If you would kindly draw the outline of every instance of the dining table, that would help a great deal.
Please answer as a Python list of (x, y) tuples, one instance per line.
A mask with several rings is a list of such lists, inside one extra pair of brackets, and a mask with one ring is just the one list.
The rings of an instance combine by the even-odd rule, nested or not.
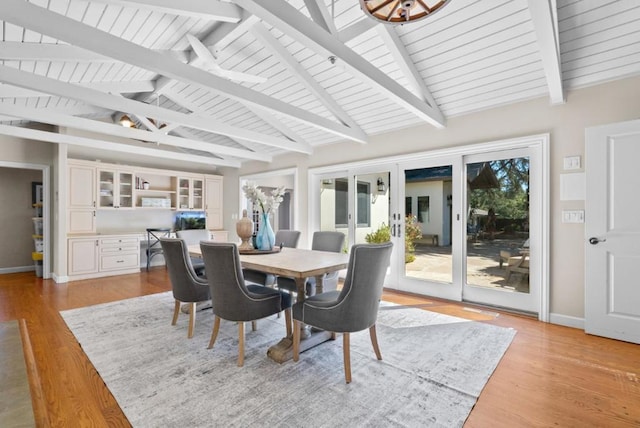
[[(306, 278), (315, 277), (316, 283), (316, 294), (323, 293), (323, 280), (325, 274), (347, 268), (349, 258), (348, 254), (295, 248), (283, 247), (268, 251), (253, 250), (240, 252), (240, 261), (243, 268), (255, 270), (278, 276), (286, 276), (294, 279), (297, 290), (297, 302), (303, 301), (306, 297)], [(300, 351), (302, 352), (335, 337), (332, 333), (324, 331), (318, 331), (302, 325)], [(292, 358), (293, 340), (292, 336), (288, 336), (269, 348), (267, 355), (275, 361), (281, 363)], [(191, 256), (201, 257), (202, 253), (199, 245), (191, 245), (187, 247)]]

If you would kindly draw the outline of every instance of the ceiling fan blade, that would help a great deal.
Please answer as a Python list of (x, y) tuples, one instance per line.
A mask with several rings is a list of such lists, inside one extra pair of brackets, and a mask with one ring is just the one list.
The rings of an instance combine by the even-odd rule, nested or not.
[(264, 83), (267, 79), (256, 75), (224, 69), (218, 64), (216, 59), (206, 46), (198, 39), (190, 34), (186, 34), (187, 38), (195, 53), (206, 65), (207, 70), (215, 74), (232, 80), (256, 83)]

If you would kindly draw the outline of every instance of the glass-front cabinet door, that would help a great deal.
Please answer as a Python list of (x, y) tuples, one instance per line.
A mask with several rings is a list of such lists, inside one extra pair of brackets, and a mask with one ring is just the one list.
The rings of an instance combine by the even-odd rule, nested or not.
[(178, 210), (196, 210), (200, 211), (204, 210), (204, 179), (188, 178), (182, 178), (178, 178)]
[(133, 194), (134, 188), (133, 184), (134, 176), (133, 172), (126, 171), (106, 170), (99, 170), (98, 175), (98, 209), (119, 209), (117, 208), (129, 209), (133, 208)]

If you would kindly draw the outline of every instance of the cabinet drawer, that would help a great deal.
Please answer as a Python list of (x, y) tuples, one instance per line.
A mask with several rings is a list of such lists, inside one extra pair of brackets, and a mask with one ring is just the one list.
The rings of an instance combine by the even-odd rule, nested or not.
[(121, 246), (127, 244), (137, 245), (139, 244), (138, 239), (137, 237), (127, 237), (125, 238), (102, 238), (100, 241), (101, 245), (106, 246)]
[(112, 246), (101, 246), (101, 254), (126, 253), (135, 253), (139, 251), (139, 246), (137, 245), (126, 244), (120, 246), (116, 245)]
[(112, 270), (127, 269), (139, 267), (139, 254), (119, 254), (117, 255), (102, 255), (100, 258), (100, 270)]

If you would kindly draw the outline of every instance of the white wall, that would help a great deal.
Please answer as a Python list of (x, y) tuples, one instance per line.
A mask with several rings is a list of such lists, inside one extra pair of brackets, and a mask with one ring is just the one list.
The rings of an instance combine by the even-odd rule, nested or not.
[[(584, 156), (584, 131), (586, 127), (635, 119), (640, 116), (640, 77), (636, 77), (570, 92), (564, 105), (550, 106), (547, 97), (449, 119), (446, 128), (439, 130), (427, 125), (410, 128), (386, 134), (371, 136), (367, 145), (349, 142), (315, 148), (313, 155), (291, 154), (277, 158), (270, 164), (255, 162), (247, 163), (239, 171), (231, 170), (225, 172), (225, 183), (238, 183), (233, 177), (297, 166), (299, 170), (300, 212), (301, 247), (306, 246), (308, 210), (307, 196), (309, 168), (337, 164), (336, 153), (340, 154), (339, 161), (344, 163), (400, 154), (423, 152), (430, 150), (545, 133), (551, 133), (550, 158), (551, 205), (550, 212), (550, 307), (551, 313), (580, 318), (584, 317), (584, 226), (580, 224), (564, 224), (560, 221), (562, 209), (584, 209), (584, 201), (559, 201), (559, 177), (562, 172), (563, 157), (573, 155)], [(225, 214), (226, 228), (231, 229), (234, 224), (227, 213), (228, 206), (237, 206), (237, 188), (228, 194), (225, 186)]]

